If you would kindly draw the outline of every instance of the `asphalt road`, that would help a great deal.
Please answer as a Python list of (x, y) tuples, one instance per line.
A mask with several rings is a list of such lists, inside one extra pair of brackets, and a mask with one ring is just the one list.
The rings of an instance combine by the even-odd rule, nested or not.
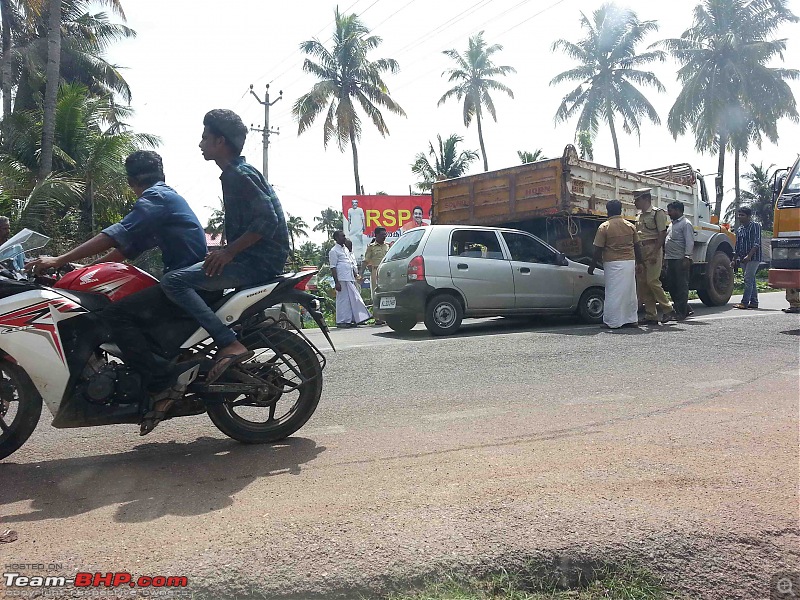
[[(687, 322), (639, 330), (604, 331), (569, 319), (467, 321), (460, 335), (434, 339), (420, 326), (402, 337), (381, 326), (332, 332), (338, 352), (329, 352), (323, 399), (311, 422), (293, 438), (276, 446), (244, 446), (225, 438), (204, 416), (167, 422), (143, 440), (132, 426), (54, 431), (45, 417), (27, 445), (0, 464), (0, 529), (15, 528), (20, 540), (0, 546), (0, 564), (60, 564), (60, 572), (127, 570), (135, 575), (185, 575), (195, 598), (323, 598), (378, 593), (412, 578), (449, 569), (471, 570), (529, 560), (548, 565), (590, 565), (600, 560), (644, 564), (690, 598), (769, 598), (770, 577), (783, 570), (800, 570), (798, 515), (798, 428), (800, 316), (781, 313), (783, 294), (763, 294), (761, 310), (708, 309), (694, 301), (696, 316)], [(318, 331), (309, 336), (325, 350)]]

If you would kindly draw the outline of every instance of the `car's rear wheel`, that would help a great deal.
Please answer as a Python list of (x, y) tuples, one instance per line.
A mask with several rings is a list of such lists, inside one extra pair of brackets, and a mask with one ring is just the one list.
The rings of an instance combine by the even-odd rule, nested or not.
[(428, 303), (426, 307), (424, 323), (427, 329), (434, 335), (441, 336), (450, 335), (456, 332), (459, 328), (463, 319), (463, 309), (458, 298), (449, 294), (440, 294), (432, 298)]
[(393, 331), (401, 333), (410, 331), (416, 324), (416, 319), (405, 316), (393, 316), (385, 318), (386, 323)]
[(583, 321), (590, 324), (598, 324), (602, 322), (604, 307), (604, 288), (590, 288), (585, 291), (580, 298), (578, 310), (580, 316)]

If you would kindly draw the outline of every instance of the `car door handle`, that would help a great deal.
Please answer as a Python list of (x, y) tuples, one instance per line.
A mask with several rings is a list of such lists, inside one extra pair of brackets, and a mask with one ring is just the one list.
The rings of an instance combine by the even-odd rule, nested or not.
[(457, 266), (457, 269), (462, 270), (468, 270), (468, 265), (463, 263), (459, 263)]
[(530, 268), (526, 267), (523, 267), (519, 268), (520, 273), (524, 274), (528, 274), (531, 272)]

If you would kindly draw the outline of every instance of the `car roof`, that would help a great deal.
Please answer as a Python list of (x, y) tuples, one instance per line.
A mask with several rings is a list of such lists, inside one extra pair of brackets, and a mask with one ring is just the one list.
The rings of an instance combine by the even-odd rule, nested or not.
[(423, 226), (412, 229), (405, 233), (419, 229), (426, 229), (451, 230), (455, 229), (478, 230), (506, 231), (524, 233), (531, 235), (530, 233), (520, 230), (506, 227), (484, 226), (463, 225), (453, 224), (448, 224), (446, 225), (431, 225)]

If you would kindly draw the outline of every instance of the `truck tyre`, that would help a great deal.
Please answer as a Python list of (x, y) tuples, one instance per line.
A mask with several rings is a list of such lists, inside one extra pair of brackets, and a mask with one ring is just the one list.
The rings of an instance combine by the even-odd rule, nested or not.
[(456, 332), (460, 327), (463, 317), (463, 311), (460, 300), (451, 294), (440, 294), (432, 298), (426, 306), (424, 322), (426, 327), (432, 335), (439, 336), (451, 335)]
[(385, 317), (386, 324), (394, 331), (400, 333), (404, 333), (410, 331), (416, 324), (416, 320), (411, 317), (406, 317), (394, 316), (394, 317)]
[(578, 311), (581, 318), (585, 323), (592, 324), (598, 324), (602, 322), (604, 307), (604, 288), (588, 288), (582, 295), (579, 302)]
[(731, 297), (734, 285), (734, 275), (730, 257), (725, 252), (717, 251), (709, 261), (706, 268), (704, 279), (705, 288), (697, 290), (698, 297), (706, 306), (721, 306), (727, 304)]

